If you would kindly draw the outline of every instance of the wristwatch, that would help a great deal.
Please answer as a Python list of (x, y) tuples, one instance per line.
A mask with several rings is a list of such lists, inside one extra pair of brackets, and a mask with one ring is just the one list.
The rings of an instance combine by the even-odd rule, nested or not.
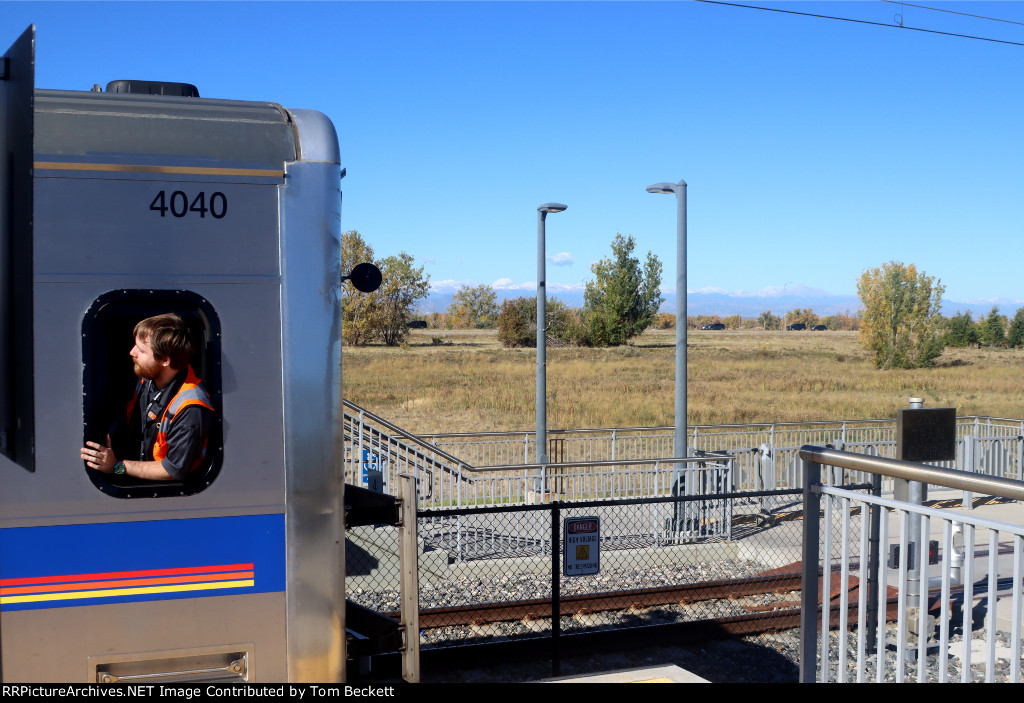
[(126, 467), (123, 461), (118, 461), (113, 468), (113, 474), (118, 475), (122, 475), (126, 473)]

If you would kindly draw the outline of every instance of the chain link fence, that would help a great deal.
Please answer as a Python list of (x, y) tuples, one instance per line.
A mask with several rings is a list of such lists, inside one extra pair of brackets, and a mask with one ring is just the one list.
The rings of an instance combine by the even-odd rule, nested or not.
[[(421, 645), (422, 649), (468, 646), (515, 640), (551, 641), (552, 636), (692, 623), (714, 624), (718, 632), (737, 635), (766, 632), (765, 640), (779, 651), (797, 652), (800, 599), (802, 520), (800, 492), (791, 490), (621, 500), (418, 511)], [(346, 554), (348, 598), (375, 611), (396, 615), (399, 608), (397, 528), (363, 527), (350, 530)], [(616, 524), (613, 539), (599, 539), (599, 572), (573, 577), (565, 562), (597, 561), (595, 553), (577, 553), (578, 543), (564, 553), (566, 520), (597, 518), (603, 536), (605, 525)], [(689, 520), (686, 537), (669, 541), (642, 529), (630, 535), (623, 525), (644, 523), (636, 516), (656, 511), (663, 527)], [(728, 519), (728, 531), (704, 522)]]

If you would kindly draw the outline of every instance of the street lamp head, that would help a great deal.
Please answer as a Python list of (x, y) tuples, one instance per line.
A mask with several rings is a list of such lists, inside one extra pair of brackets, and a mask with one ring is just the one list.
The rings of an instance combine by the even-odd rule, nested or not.
[(674, 183), (662, 182), (647, 187), (646, 190), (649, 193), (674, 193), (676, 192)]
[(538, 206), (537, 211), (543, 213), (555, 213), (564, 211), (567, 207), (566, 205), (559, 203), (555, 203), (546, 203), (542, 205)]

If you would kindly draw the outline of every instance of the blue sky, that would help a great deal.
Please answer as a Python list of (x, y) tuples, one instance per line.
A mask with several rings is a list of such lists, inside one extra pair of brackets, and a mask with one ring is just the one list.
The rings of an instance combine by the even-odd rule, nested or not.
[[(30, 22), (37, 25), (37, 87), (85, 90), (118, 78), (195, 82), (203, 96), (275, 102), (320, 110), (336, 123), (348, 177), (344, 181), (343, 229), (358, 229), (380, 256), (406, 251), (424, 264), (439, 292), (466, 283), (532, 290), (536, 277), (536, 205), (554, 200), (568, 204), (567, 212), (547, 217), (548, 291), (579, 289), (618, 232), (635, 235), (640, 253), (653, 250), (664, 263), (664, 287), (675, 290), (675, 198), (644, 192), (652, 182), (688, 181), (689, 289), (753, 293), (805, 286), (836, 294), (853, 294), (858, 274), (892, 259), (913, 263), (946, 284), (946, 300), (999, 300), (1010, 313), (1024, 297), (1021, 269), (1024, 228), (1024, 47), (895, 28), (900, 13), (906, 26), (1024, 43), (1024, 26), (883, 2), (748, 2), (757, 6), (879, 22), (876, 26), (680, 0), (656, 2), (248, 2), (214, 3), (0, 2), (0, 39), (10, 44)], [(919, 2), (924, 5), (1024, 23), (1024, 2)]]

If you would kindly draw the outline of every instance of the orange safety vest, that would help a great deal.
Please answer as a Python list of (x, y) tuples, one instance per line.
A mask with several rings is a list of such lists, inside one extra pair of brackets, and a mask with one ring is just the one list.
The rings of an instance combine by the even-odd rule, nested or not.
[[(158, 425), (158, 429), (153, 448), (153, 456), (155, 461), (161, 461), (166, 457), (168, 449), (167, 434), (171, 424), (179, 411), (186, 407), (197, 405), (205, 407), (215, 412), (210, 396), (203, 385), (201, 380), (195, 374), (191, 366), (188, 366), (186, 379), (177, 393), (166, 406)], [(127, 414), (129, 421), (136, 406), (144, 384), (143, 379), (139, 379), (134, 395), (128, 405)], [(208, 438), (204, 438), (202, 450), (188, 471), (194, 471), (202, 465), (206, 455)]]

